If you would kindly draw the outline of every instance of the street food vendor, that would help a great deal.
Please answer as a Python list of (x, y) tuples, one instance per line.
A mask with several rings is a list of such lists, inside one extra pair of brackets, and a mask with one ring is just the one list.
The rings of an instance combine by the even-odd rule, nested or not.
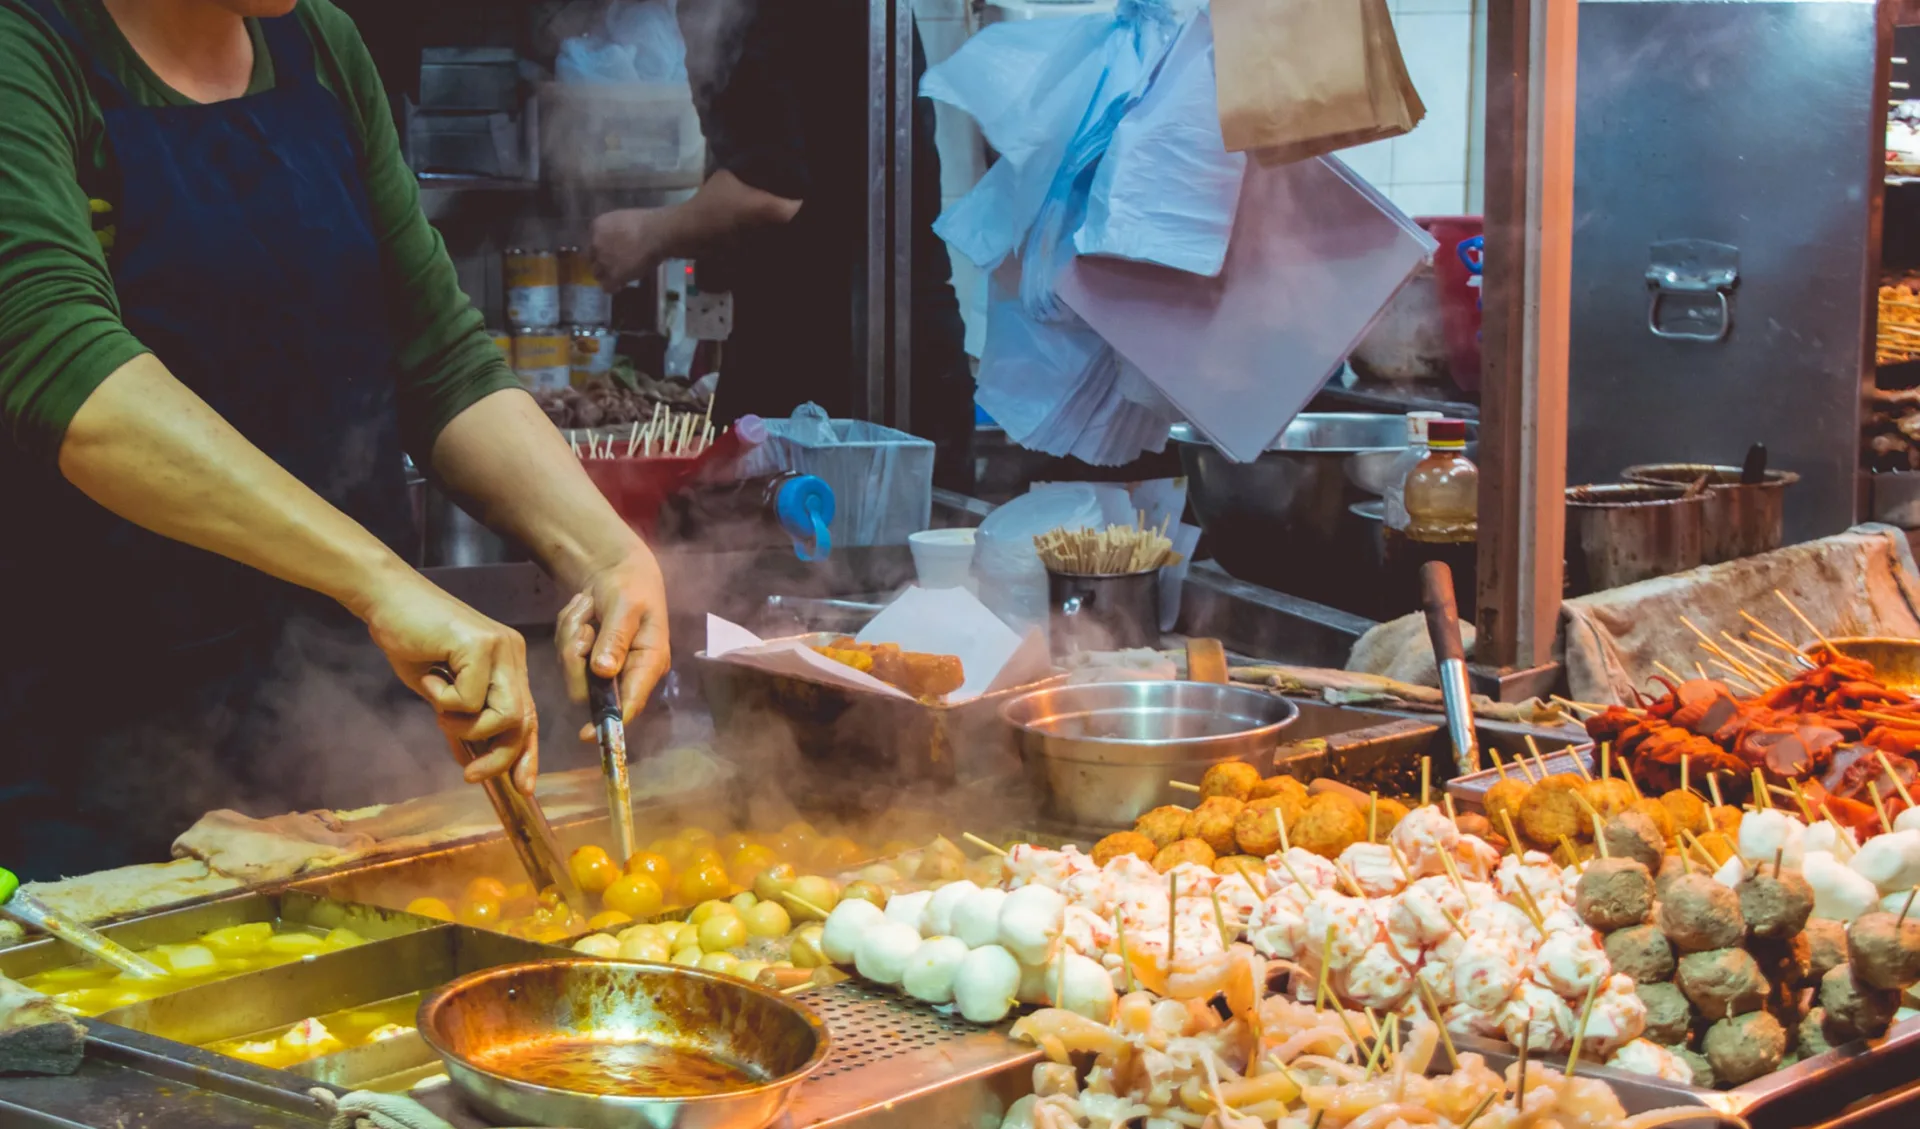
[[(698, 259), (701, 288), (733, 294), (733, 331), (724, 347), (715, 415), (728, 420), (746, 413), (781, 418), (811, 400), (839, 419), (854, 413), (856, 307), (866, 279), (868, 73), (866, 0), (822, 0), (804, 4), (766, 0), (682, 0), (677, 11), (689, 45), (688, 68), (709, 153), (709, 178), (689, 201), (667, 207), (616, 211), (598, 217), (591, 232), (591, 253), (603, 282), (613, 286), (644, 275), (667, 258)], [(917, 97), (913, 123), (912, 416), (914, 431), (936, 442), (935, 484), (965, 492), (972, 488), (973, 383), (947, 249), (931, 228), (942, 201), (933, 104)], [(915, 84), (926, 65), (916, 32)]]
[(202, 809), (266, 795), (280, 812), (326, 799), (278, 785), (323, 758), (335, 780), (373, 769), (348, 741), (350, 701), (322, 717), (286, 718), (262, 699), (271, 678), (283, 695), (302, 675), (282, 652), (294, 627), (312, 655), (338, 635), (430, 704), (445, 737), (481, 746), (468, 780), (508, 771), (530, 790), (539, 746), (523, 638), (436, 588), (396, 554), (411, 526), (402, 451), (496, 529), (522, 543), (573, 593), (556, 634), (571, 689), (584, 698), (586, 656), (601, 675), (622, 674), (626, 708), (639, 706), (668, 661), (661, 574), (651, 554), (600, 496), (487, 336), (420, 204), (372, 58), (350, 20), (326, 0), (0, 0), (0, 573), (0, 862), (36, 879), (157, 858)]

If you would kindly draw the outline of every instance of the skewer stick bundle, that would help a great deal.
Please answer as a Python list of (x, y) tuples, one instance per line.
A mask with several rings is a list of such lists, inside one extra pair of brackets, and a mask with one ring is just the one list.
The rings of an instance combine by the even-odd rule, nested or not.
[(1034, 538), (1035, 547), (1044, 565), (1053, 572), (1079, 575), (1114, 576), (1144, 572), (1178, 563), (1181, 555), (1174, 551), (1172, 541), (1165, 535), (1166, 523), (1159, 530), (1111, 525), (1104, 530), (1056, 528)]

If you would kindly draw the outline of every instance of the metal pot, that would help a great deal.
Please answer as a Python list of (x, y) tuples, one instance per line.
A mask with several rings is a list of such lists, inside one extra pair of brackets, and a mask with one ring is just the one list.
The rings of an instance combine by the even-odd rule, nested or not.
[(1702, 522), (1708, 499), (1706, 491), (1688, 497), (1682, 487), (1632, 483), (1568, 487), (1565, 493), (1567, 582), (1568, 595), (1584, 595), (1695, 567), (1702, 562)]
[[(780, 1119), (799, 1083), (826, 1062), (829, 1034), (819, 1017), (786, 997), (733, 977), (683, 967), (575, 957), (511, 965), (469, 974), (432, 993), (421, 1005), (417, 1026), (422, 1039), (442, 1057), (453, 1085), (482, 1112), (507, 1125), (563, 1125), (581, 1129), (625, 1129), (634, 1125), (678, 1129), (758, 1129)], [(603, 1094), (521, 1080), (528, 1052), (549, 1044), (587, 1040), (642, 1053), (651, 1050), (741, 1068), (753, 1077), (749, 1084), (713, 1092), (668, 1096)]]
[(1287, 699), (1260, 689), (1203, 682), (1157, 681), (1058, 686), (1025, 693), (1004, 705), (1001, 716), (1017, 732), (1030, 779), (1047, 799), (1048, 815), (1074, 827), (1123, 830), (1150, 808), (1191, 799), (1169, 787), (1172, 779), (1194, 782), (1213, 764), (1237, 760), (1269, 773), (1280, 731), (1297, 718), (1299, 709)]
[(1762, 483), (1742, 484), (1740, 467), (1685, 463), (1632, 465), (1622, 472), (1623, 482), (1686, 486), (1705, 476), (1708, 480), (1707, 503), (1702, 516), (1702, 563), (1712, 564), (1767, 552), (1780, 547), (1783, 540), (1784, 490), (1799, 480), (1797, 472), (1768, 470)]
[(525, 554), (518, 551), (505, 540), (470, 515), (429, 482), (424, 487), (425, 499), (424, 552), (425, 564), (430, 567), (486, 565), (526, 559)]
[(1085, 575), (1048, 571), (1051, 648), (1056, 658), (1080, 652), (1099, 652), (1158, 646), (1160, 639), (1160, 568), (1135, 573), (1111, 575)]

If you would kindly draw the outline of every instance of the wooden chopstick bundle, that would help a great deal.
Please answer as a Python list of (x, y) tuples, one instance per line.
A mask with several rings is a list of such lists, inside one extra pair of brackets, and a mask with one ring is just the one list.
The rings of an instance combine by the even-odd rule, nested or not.
[(635, 457), (691, 458), (701, 455), (716, 437), (710, 416), (692, 412), (679, 412), (656, 403), (654, 414), (644, 425), (635, 423), (623, 443), (615, 436), (601, 438), (589, 434), (584, 452), (576, 440), (573, 444), (576, 454), (588, 459)]
[(1145, 528), (1143, 514), (1141, 526), (1131, 527), (1112, 525), (1103, 530), (1057, 528), (1035, 538), (1035, 547), (1044, 565), (1054, 572), (1082, 575), (1123, 575), (1151, 570), (1178, 563), (1180, 557), (1165, 534), (1170, 518), (1158, 530)]

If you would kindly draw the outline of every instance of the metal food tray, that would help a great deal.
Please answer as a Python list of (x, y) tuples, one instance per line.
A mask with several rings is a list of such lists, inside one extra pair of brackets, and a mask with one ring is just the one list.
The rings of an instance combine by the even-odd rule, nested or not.
[[(900, 789), (940, 790), (964, 782), (1019, 773), (1021, 761), (1016, 736), (1000, 717), (1000, 708), (1014, 696), (1064, 680), (1064, 674), (982, 696), (958, 705), (932, 704), (781, 675), (710, 657), (703, 650), (696, 657), (719, 748), (746, 751), (755, 764), (778, 768), (787, 781), (816, 789), (817, 795), (794, 798), (814, 801), (839, 813), (851, 812), (872, 796), (898, 801)], [(807, 645), (823, 644), (837, 637), (828, 632), (794, 637)]]
[[(1597, 775), (1599, 767), (1597, 749), (1593, 742), (1565, 745), (1549, 750), (1542, 741), (1542, 758), (1548, 775), (1567, 775), (1580, 773), (1582, 765), (1588, 774)], [(1487, 793), (1503, 776), (1500, 768), (1488, 768), (1478, 772), (1457, 777), (1447, 783), (1446, 788), (1459, 810), (1484, 813), (1484, 799)], [(1506, 778), (1527, 781), (1529, 777), (1509, 761), (1503, 770)], [(1529, 757), (1529, 771), (1538, 772), (1535, 762)]]

